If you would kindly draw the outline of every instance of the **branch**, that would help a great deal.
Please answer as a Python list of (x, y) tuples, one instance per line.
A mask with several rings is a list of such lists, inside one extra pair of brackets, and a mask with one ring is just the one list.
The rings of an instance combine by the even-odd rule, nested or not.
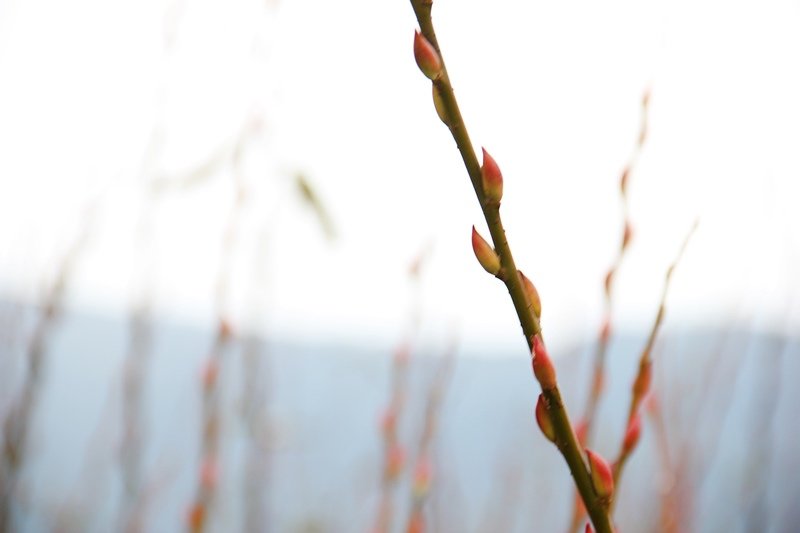
[[(499, 212), (500, 202), (496, 195), (485, 194), (481, 168), (479, 164), (458, 106), (442, 57), (431, 19), (432, 0), (410, 0), (421, 29), (422, 47), (418, 47), (419, 34), (415, 42), (415, 50), (417, 61), (424, 73), (432, 80), (434, 100), (440, 117), (450, 130), (460, 153), (487, 223), (501, 267), (496, 276), (505, 283), (518, 316), (525, 338), (532, 353), (537, 337), (543, 347), (540, 324), (527, 295), (507, 241)], [(566, 461), (594, 525), (598, 533), (611, 533), (612, 529), (609, 517), (607, 502), (595, 490), (580, 447), (574, 434), (557, 385), (553, 383), (541, 388), (554, 431), (556, 445)], [(533, 353), (534, 364), (539, 357), (539, 353)]]

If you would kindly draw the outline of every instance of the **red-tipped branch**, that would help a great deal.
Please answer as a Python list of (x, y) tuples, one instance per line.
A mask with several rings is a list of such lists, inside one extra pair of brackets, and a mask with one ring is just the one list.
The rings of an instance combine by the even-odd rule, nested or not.
[(614, 480), (618, 483), (622, 473), (625, 463), (635, 447), (641, 431), (639, 409), (642, 402), (649, 392), (652, 381), (652, 351), (665, 314), (666, 301), (673, 273), (680, 261), (697, 226), (697, 222), (695, 222), (686, 236), (674, 260), (667, 270), (657, 314), (639, 361), (639, 369), (632, 385), (632, 392), (627, 421), (626, 430), (618, 457), (614, 464)]
[[(594, 356), (594, 364), (583, 422), (586, 430), (587, 442), (591, 441), (593, 425), (599, 400), (602, 395), (605, 378), (605, 360), (612, 327), (613, 295), (614, 282), (619, 268), (627, 252), (633, 233), (632, 225), (630, 221), (628, 187), (630, 176), (637, 164), (647, 136), (648, 118), (649, 90), (646, 90), (642, 98), (642, 104), (640, 128), (636, 143), (620, 178), (620, 191), (623, 220), (623, 228), (620, 247), (617, 256), (606, 275), (604, 284), (605, 306), (604, 315)], [(572, 529), (577, 529), (578, 523)]]
[[(433, 81), (435, 95), (440, 98), (439, 113), (453, 136), (469, 176), (490, 231), (495, 250), (500, 258), (502, 270), (509, 274), (517, 271), (499, 213), (499, 205), (487, 197), (484, 191), (482, 171), (460, 112), (435, 33), (431, 17), (432, 0), (412, 0), (411, 4), (421, 29), (421, 33), (436, 51), (441, 63), (441, 70)], [(593, 487), (588, 470), (557, 386), (543, 391), (555, 432), (557, 445), (567, 463), (596, 530), (600, 533), (611, 533), (612, 529), (607, 510)], [(533, 350), (533, 339), (542, 332), (539, 321), (532, 309), (520, 276), (506, 275), (503, 280), (508, 290), (520, 322), (529, 350)]]

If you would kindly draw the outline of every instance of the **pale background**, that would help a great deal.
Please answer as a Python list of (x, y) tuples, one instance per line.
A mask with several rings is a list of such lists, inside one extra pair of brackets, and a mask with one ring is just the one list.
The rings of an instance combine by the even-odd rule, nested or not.
[[(90, 204), (96, 206), (90, 244), (71, 285), (70, 296), (94, 308), (127, 310), (135, 288), (136, 234), (144, 181), (149, 177), (178, 180), (217, 157), (223, 161), (203, 181), (181, 193), (164, 193), (153, 224), (155, 239), (143, 253), (155, 259), (156, 308), (203, 322), (213, 316), (213, 291), (222, 227), (234, 194), (225, 151), (254, 120), (261, 126), (246, 142), (244, 165), (249, 194), (235, 257), (243, 265), (251, 264), (257, 236), (267, 227), (269, 302), (259, 330), (358, 340), (396, 336), (409, 308), (405, 268), (419, 250), (432, 243), (432, 263), (424, 278), (425, 324), (435, 336), (455, 323), (464, 343), (517, 343), (518, 326), (504, 289), (483, 274), (469, 248), (470, 225), (486, 229), (453, 142), (432, 111), (428, 83), (417, 71), (410, 48), (415, 21), (408, 2), (326, 2), (303, 0), (279, 2), (5, 2), (0, 3), (0, 282), (5, 293), (36, 300)], [(602, 306), (602, 279), (619, 243), (621, 217), (617, 181), (637, 138), (641, 92), (652, 88), (650, 137), (631, 181), (630, 200), (635, 239), (618, 279), (618, 317), (645, 326), (654, 314), (663, 274), (694, 218), (702, 222), (674, 282), (669, 321), (720, 323), (741, 312), (778, 331), (799, 319), (789, 306), (796, 293), (800, 184), (800, 56), (800, 8), (797, 2), (587, 2), (529, 3), (437, 0), (433, 17), (474, 144), (490, 149), (506, 178), (505, 223), (518, 262), (542, 293), (549, 339), (595, 335)], [(290, 176), (299, 171), (309, 177), (333, 219), (338, 239), (330, 245), (294, 190)], [(243, 327), (242, 305), (231, 303), (232, 321)], [(235, 276), (234, 295), (246, 292), (243, 276)]]

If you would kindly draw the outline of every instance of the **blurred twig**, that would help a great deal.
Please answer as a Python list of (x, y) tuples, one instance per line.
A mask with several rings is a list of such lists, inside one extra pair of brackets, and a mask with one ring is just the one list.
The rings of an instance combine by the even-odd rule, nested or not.
[(67, 284), (72, 276), (76, 264), (84, 250), (93, 227), (96, 204), (91, 204), (86, 213), (76, 238), (63, 257), (51, 287), (45, 296), (40, 315), (29, 340), (26, 353), (27, 371), (21, 389), (14, 399), (4, 420), (3, 454), (0, 460), (0, 531), (9, 531), (14, 529), (13, 503), (21, 469), (25, 460), (32, 418), (37, 405), (42, 380), (46, 365), (47, 344), (56, 322), (62, 313), (63, 303)]

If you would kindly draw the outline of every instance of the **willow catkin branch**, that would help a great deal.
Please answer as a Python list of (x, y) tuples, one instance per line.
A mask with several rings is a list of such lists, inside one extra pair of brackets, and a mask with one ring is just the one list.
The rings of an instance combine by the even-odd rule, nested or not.
[[(499, 213), (499, 202), (488, 201), (484, 193), (481, 177), (481, 169), (459, 109), (435, 33), (431, 17), (432, 0), (410, 0), (421, 30), (421, 34), (436, 51), (441, 63), (439, 72), (432, 80), (437, 111), (451, 132), (467, 171), (490, 231), (494, 247), (501, 260), (502, 270), (500, 277), (507, 287), (521, 325), (529, 350), (533, 350), (534, 340), (541, 332), (539, 321), (532, 309), (516, 267), (505, 233)], [(543, 389), (549, 408), (557, 439), (556, 444), (564, 457), (598, 533), (611, 533), (612, 529), (606, 504), (595, 490), (580, 447), (575, 436), (558, 387)]]
[(47, 343), (54, 327), (62, 311), (64, 296), (68, 282), (72, 276), (76, 263), (84, 250), (94, 224), (94, 215), (98, 198), (88, 208), (77, 237), (65, 254), (56, 274), (55, 279), (44, 299), (41, 313), (28, 343), (26, 354), (27, 369), (22, 388), (12, 402), (3, 424), (3, 452), (0, 458), (0, 531), (13, 530), (12, 508), (20, 471), (25, 461), (31, 421), (38, 403), (42, 377), (47, 361)]
[(586, 442), (591, 443), (592, 432), (598, 404), (602, 393), (605, 380), (605, 362), (612, 326), (614, 282), (620, 266), (628, 250), (632, 234), (628, 193), (630, 177), (635, 169), (646, 140), (647, 136), (649, 101), (649, 89), (642, 95), (642, 106), (639, 132), (635, 146), (621, 175), (619, 188), (621, 200), (623, 220), (623, 228), (619, 250), (617, 255), (605, 278), (604, 291), (604, 315), (598, 340), (596, 345), (592, 375), (589, 387), (589, 393), (582, 423)]
[[(675, 258), (666, 271), (664, 283), (657, 313), (639, 360), (639, 367), (634, 380), (628, 414), (626, 428), (630, 426), (631, 422), (638, 416), (638, 412), (642, 402), (648, 393), (652, 378), (652, 350), (665, 315), (666, 301), (673, 273), (679, 263), (698, 224), (697, 220), (689, 230)], [(614, 464), (614, 476), (615, 484), (619, 482), (625, 463), (633, 449), (633, 447), (623, 445)]]
[[(605, 370), (608, 348), (613, 327), (614, 288), (618, 271), (629, 249), (633, 228), (630, 218), (630, 209), (628, 192), (630, 179), (636, 167), (647, 138), (650, 92), (647, 88), (642, 96), (639, 132), (632, 151), (620, 177), (619, 186), (623, 224), (620, 246), (616, 256), (604, 279), (604, 313), (593, 357), (593, 362), (585, 410), (579, 425), (578, 436), (582, 444), (591, 445), (597, 410), (605, 385)], [(576, 499), (569, 532), (578, 531), (584, 521), (585, 510)]]
[(451, 375), (456, 346), (454, 342), (445, 354), (437, 369), (428, 392), (423, 423), (423, 428), (418, 446), (412, 484), (411, 508), (407, 525), (407, 533), (413, 533), (420, 530), (425, 531), (424, 506), (430, 493), (433, 471), (432, 446), (438, 424), (439, 415), (444, 394)]
[(405, 455), (397, 434), (399, 425), (403, 412), (406, 398), (411, 345), (420, 325), (420, 279), (427, 257), (427, 249), (424, 249), (411, 263), (408, 272), (412, 288), (413, 300), (409, 318), (408, 332), (396, 348), (393, 356), (390, 380), (389, 403), (381, 419), (381, 434), (383, 442), (383, 466), (381, 477), (379, 505), (373, 529), (373, 533), (385, 533), (390, 531), (394, 510), (393, 499), (398, 480), (405, 466)]
[(219, 376), (225, 361), (225, 354), (232, 339), (232, 330), (229, 322), (227, 306), (232, 266), (234, 244), (237, 239), (241, 215), (245, 197), (244, 181), (241, 171), (241, 160), (250, 128), (245, 127), (233, 151), (231, 165), (235, 180), (234, 197), (223, 232), (219, 268), (216, 282), (215, 299), (219, 327), (204, 371), (202, 389), (202, 421), (200, 466), (194, 500), (189, 512), (189, 530), (193, 533), (199, 533), (207, 529), (210, 513), (216, 500), (220, 461), (220, 437), (222, 398), (222, 393)]

